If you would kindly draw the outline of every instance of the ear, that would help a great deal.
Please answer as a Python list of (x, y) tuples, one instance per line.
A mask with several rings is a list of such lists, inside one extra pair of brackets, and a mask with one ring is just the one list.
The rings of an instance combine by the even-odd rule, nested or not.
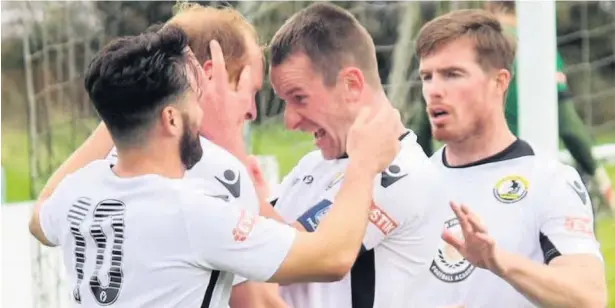
[(211, 59), (208, 60), (207, 59), (203, 65), (203, 69), (205, 73), (206, 78), (209, 80), (212, 78), (213, 70), (213, 63)]
[(179, 136), (182, 132), (181, 124), (182, 119), (181, 114), (177, 108), (171, 106), (167, 106), (162, 109), (161, 114), (161, 123), (162, 129), (164, 134), (170, 136)]
[(501, 69), (497, 71), (496, 80), (496, 84), (499, 89), (503, 92), (507, 91), (511, 80), (512, 79), (512, 75), (510, 71), (506, 69)]
[(346, 101), (351, 102), (356, 102), (360, 100), (363, 90), (365, 86), (365, 81), (364, 76), (362, 72), (359, 68), (353, 67), (348, 67), (343, 69), (340, 73), (340, 78), (341, 86), (343, 86), (343, 90), (345, 95)]

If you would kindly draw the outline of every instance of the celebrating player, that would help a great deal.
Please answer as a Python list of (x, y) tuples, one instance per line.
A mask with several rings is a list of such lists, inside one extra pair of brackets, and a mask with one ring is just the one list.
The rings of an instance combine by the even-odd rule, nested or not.
[(468, 307), (546, 307), (604, 307), (606, 299), (603, 260), (592, 228), (593, 218), (590, 200), (576, 170), (537, 152), (526, 142), (516, 138), (507, 126), (504, 110), (505, 95), (511, 79), (511, 69), (515, 55), (513, 47), (503, 34), (502, 26), (496, 18), (483, 10), (460, 10), (441, 16), (424, 25), (419, 34), (416, 45), (424, 96), (434, 137), (446, 145), (432, 156), (446, 182), (446, 194), (455, 213), (447, 220), (442, 245), (438, 250), (416, 297), (416, 307), (437, 307), (443, 305), (464, 305)]
[[(270, 43), (271, 61), (271, 83), (277, 94), (286, 101), (284, 118), (287, 128), (312, 133), (318, 150), (306, 155), (283, 180), (272, 203), (287, 222), (297, 224), (310, 232), (321, 229), (319, 223), (327, 212), (340, 188), (340, 181), (349, 176), (344, 169), (353, 158), (346, 145), (350, 128), (362, 106), (375, 106), (379, 108), (394, 109), (386, 97), (379, 78), (374, 44), (369, 34), (350, 13), (332, 4), (318, 3), (296, 13), (279, 29)], [(436, 189), (437, 178), (428, 159), (416, 143), (416, 136), (399, 121), (395, 122), (402, 149), (396, 159), (374, 182), (374, 200), (370, 209), (370, 223), (358, 258), (350, 273), (340, 282), (324, 284), (314, 283), (280, 286), (282, 298), (292, 307), (406, 307), (411, 300), (418, 274), (427, 268), (433, 251), (436, 247), (447, 207), (446, 199), (439, 200), (439, 193)]]
[[(615, 195), (613, 191), (612, 184), (604, 167), (597, 162), (592, 153), (592, 139), (586, 127), (576, 111), (564, 71), (565, 64), (561, 56), (558, 52), (556, 60), (557, 75), (558, 105), (558, 125), (560, 138), (579, 166), (581, 171), (593, 178), (604, 200), (615, 213)], [(495, 15), (504, 27), (505, 31), (515, 39), (517, 20), (515, 6), (515, 1), (488, 1), (485, 8)], [(514, 134), (518, 136), (518, 104), (516, 76), (513, 76), (507, 95), (505, 112), (509, 127)]]
[(62, 247), (73, 290), (73, 301), (87, 307), (110, 305), (117, 307), (222, 307), (227, 306), (234, 272), (253, 280), (288, 283), (302, 281), (333, 281), (342, 278), (353, 264), (368, 222), (368, 211), (373, 197), (372, 184), (377, 175), (392, 162), (400, 147), (395, 134), (400, 113), (387, 108), (363, 108), (350, 128), (346, 146), (351, 158), (345, 170), (347, 175), (329, 213), (315, 233), (299, 232), (286, 225), (251, 214), (210, 195), (204, 180), (184, 178), (184, 172), (194, 166), (202, 156), (198, 132), (202, 116), (198, 96), (229, 93), (226, 80), (221, 78), (225, 70), (220, 47), (214, 40), (211, 45), (215, 78), (209, 81), (188, 46), (188, 39), (180, 28), (169, 26), (157, 32), (115, 40), (102, 49), (87, 69), (85, 85), (94, 106), (107, 127), (118, 150), (117, 164), (112, 165), (106, 160), (95, 161), (63, 179), (48, 199), (37, 203), (30, 226), (32, 232), (43, 244)]

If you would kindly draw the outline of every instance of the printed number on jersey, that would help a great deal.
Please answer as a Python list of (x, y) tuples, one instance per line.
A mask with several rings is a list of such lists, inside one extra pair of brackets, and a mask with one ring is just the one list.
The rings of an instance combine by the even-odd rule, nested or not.
[[(81, 303), (81, 288), (84, 283), (84, 267), (92, 261), (95, 267), (91, 277), (86, 277), (88, 287), (97, 302), (101, 305), (111, 305), (118, 299), (123, 281), (122, 265), (124, 237), (124, 226), (125, 204), (118, 200), (108, 199), (95, 204), (92, 223), (88, 226), (84, 223), (93, 203), (91, 199), (84, 197), (72, 204), (68, 214), (68, 220), (70, 224), (70, 231), (75, 241), (74, 255), (75, 259), (75, 269), (77, 276), (76, 284), (73, 290), (73, 298), (77, 303)], [(86, 245), (95, 242), (96, 255), (88, 255)], [(103, 263), (107, 268), (102, 270)], [(107, 247), (108, 242), (111, 247)]]

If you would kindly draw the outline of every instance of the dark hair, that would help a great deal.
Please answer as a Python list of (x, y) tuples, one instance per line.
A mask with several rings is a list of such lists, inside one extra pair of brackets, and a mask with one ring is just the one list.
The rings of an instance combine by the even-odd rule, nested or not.
[(512, 72), (512, 68), (515, 56), (515, 46), (503, 33), (501, 24), (493, 15), (483, 10), (470, 9), (468, 10), (457, 10), (438, 17), (430, 21), (423, 26), (419, 32), (416, 42), (416, 53), (419, 59), (438, 51), (442, 46), (457, 40), (465, 38), (470, 39), (474, 44), (477, 61), (484, 70), (495, 69), (506, 69)]
[(190, 83), (187, 77), (187, 64), (190, 63), (185, 49), (187, 45), (187, 37), (181, 29), (174, 27), (167, 27), (156, 32), (147, 32), (137, 36), (122, 37), (109, 43), (94, 57), (85, 73), (85, 87), (93, 104), (99, 115), (107, 126), (117, 146), (124, 144), (137, 142), (143, 138), (142, 134), (154, 122), (162, 108), (174, 102), (190, 89)]
[(298, 12), (288, 19), (282, 27), (276, 32), (269, 46), (271, 55), (271, 65), (276, 66), (281, 64), (294, 53), (300, 52), (305, 53), (312, 63), (315, 70), (323, 74), (325, 84), (331, 86), (335, 84), (338, 72), (345, 66), (350, 65), (356, 66), (364, 72), (366, 80), (373, 86), (380, 84), (374, 43), (370, 35), (352, 14), (337, 6), (327, 3), (316, 3)]

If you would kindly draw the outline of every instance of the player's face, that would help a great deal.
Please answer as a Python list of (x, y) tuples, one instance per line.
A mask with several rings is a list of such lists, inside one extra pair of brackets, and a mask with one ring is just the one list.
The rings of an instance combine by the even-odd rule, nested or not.
[(198, 131), (201, 125), (203, 114), (200, 104), (203, 94), (201, 89), (205, 79), (204, 71), (192, 53), (189, 54), (190, 62), (187, 66), (188, 78), (190, 84), (191, 90), (186, 100), (182, 105), (183, 109), (181, 113), (183, 129), (179, 143), (179, 152), (181, 160), (187, 170), (189, 170), (201, 159), (203, 152), (200, 142), (200, 137)]
[(344, 88), (339, 81), (333, 87), (327, 87), (324, 83), (323, 76), (314, 70), (308, 57), (303, 54), (299, 53), (291, 56), (281, 64), (270, 69), (271, 84), (278, 96), (286, 101), (284, 116), (285, 124), (288, 129), (313, 133), (315, 144), (321, 151), (325, 159), (334, 159), (340, 157), (346, 150), (346, 138), (348, 130), (354, 119), (354, 113), (349, 104), (344, 103)]
[(479, 135), (486, 130), (491, 118), (498, 112), (502, 111), (502, 100), (498, 101), (498, 88), (495, 74), (487, 73), (477, 62), (477, 58), (472, 41), (468, 39), (460, 39), (442, 46), (432, 54), (421, 59), (419, 68), (422, 81), (422, 91), (427, 104), (427, 110), (434, 138), (444, 142), (459, 142), (475, 135)]
[[(247, 52), (247, 62), (242, 64), (251, 66), (251, 80), (252, 84), (250, 85), (252, 93), (250, 100), (240, 100), (236, 102), (242, 105), (236, 110), (241, 113), (245, 120), (253, 120), (257, 117), (256, 94), (262, 89), (264, 76), (264, 56), (262, 50), (256, 42), (249, 44)], [(205, 114), (215, 114), (216, 110), (210, 110), (211, 105), (207, 104), (207, 100), (204, 98), (200, 100), (201, 107)], [(203, 125), (200, 130), (201, 135), (207, 135), (207, 130), (213, 129), (206, 123), (202, 123)], [(211, 61), (209, 61), (204, 66), (204, 71), (207, 76), (211, 76)], [(233, 89), (237, 89), (237, 83), (234, 81), (229, 81), (229, 86)]]

